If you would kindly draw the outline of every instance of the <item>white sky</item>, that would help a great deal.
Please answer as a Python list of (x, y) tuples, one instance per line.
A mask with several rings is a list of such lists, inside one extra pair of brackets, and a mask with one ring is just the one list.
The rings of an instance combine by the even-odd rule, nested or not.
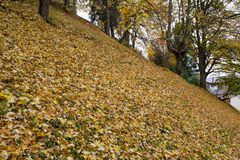
[(88, 13), (80, 10), (77, 10), (77, 15), (89, 21), (91, 21)]
[(236, 96), (236, 97), (231, 98), (231, 105), (236, 108), (236, 109), (240, 111), (240, 96)]

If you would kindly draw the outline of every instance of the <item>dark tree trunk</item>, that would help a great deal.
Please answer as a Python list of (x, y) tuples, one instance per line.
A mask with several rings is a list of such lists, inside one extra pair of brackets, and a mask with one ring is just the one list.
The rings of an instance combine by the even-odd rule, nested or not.
[(109, 4), (108, 0), (106, 0), (106, 14), (105, 27), (105, 33), (108, 35), (110, 35), (110, 17)]
[(121, 43), (125, 42), (128, 46), (129, 45), (130, 39), (130, 34), (128, 30), (124, 32), (123, 35), (119, 41)]
[(73, 3), (74, 7), (73, 5), (73, 10), (75, 14), (77, 14), (78, 4), (77, 5), (77, 0), (74, 0)]
[(182, 60), (183, 60), (180, 52), (174, 47), (173, 48), (171, 37), (172, 37), (171, 33), (172, 35), (172, 24), (173, 14), (172, 16), (173, 5), (172, 0), (169, 0), (168, 9), (168, 25), (166, 39), (167, 37), (167, 47), (169, 51), (173, 53), (176, 58), (177, 63), (176, 66), (176, 72), (179, 76), (181, 74)]
[(168, 9), (168, 21), (167, 36), (167, 42), (168, 44), (171, 43), (171, 36), (172, 28), (171, 28), (173, 16), (172, 15), (172, 9), (173, 7), (172, 0), (169, 0)]
[[(179, 35), (177, 39), (174, 39), (177, 41), (177, 45), (174, 45), (173, 40), (172, 26), (173, 14), (173, 2), (174, 1), (170, 0), (168, 2), (168, 24), (166, 37), (167, 45), (168, 50), (172, 53), (173, 53), (176, 58), (177, 63), (176, 66), (176, 73), (179, 75), (183, 74), (181, 73), (183, 68), (183, 58), (184, 56), (187, 52), (188, 48), (187, 43), (187, 39), (189, 35), (189, 26), (190, 20), (189, 16), (190, 14), (190, 10), (191, 0), (188, 0), (187, 15), (186, 13), (186, 17), (184, 13), (184, 8), (183, 1), (181, 0), (181, 5), (182, 17), (181, 19), (183, 27), (182, 27), (181, 31), (182, 37)], [(186, 22), (185, 20), (186, 18)], [(180, 8), (179, 9), (180, 11)]]
[(132, 37), (132, 49), (135, 49), (136, 40), (135, 36), (133, 39)]
[(199, 67), (200, 71), (200, 87), (201, 87), (205, 89), (206, 89), (206, 74), (205, 69), (204, 69), (201, 67)]
[(207, 76), (206, 69), (206, 63), (205, 65), (206, 61), (206, 58), (204, 50), (201, 48), (197, 49), (200, 51), (198, 51), (199, 63), (200, 79), (200, 87), (204, 88), (205, 90), (206, 88), (206, 80)]
[(49, 10), (50, 0), (40, 0), (39, 3), (40, 1), (39, 10), (39, 14), (46, 20), (48, 18)]
[(137, 37), (137, 32), (133, 30), (132, 37), (131, 35), (132, 39), (131, 42), (132, 40), (132, 49), (136, 49), (135, 48)]
[(176, 62), (176, 73), (179, 75), (181, 75), (182, 70), (183, 66), (183, 56), (180, 52), (178, 55), (177, 53)]
[(111, 36), (111, 37), (115, 38), (114, 29), (115, 28), (111, 25), (110, 24)]
[(69, 0), (64, 0), (64, 5), (65, 9), (69, 8)]
[(199, 21), (198, 17), (195, 17), (196, 23), (196, 28), (195, 33), (196, 31), (196, 36), (198, 51), (198, 57), (199, 63), (198, 63), (200, 74), (200, 87), (207, 89), (206, 86), (206, 80), (207, 76), (206, 69), (207, 64), (206, 63), (207, 55), (206, 50), (207, 46), (206, 41), (206, 37), (205, 32), (206, 28), (202, 27), (199, 26)]

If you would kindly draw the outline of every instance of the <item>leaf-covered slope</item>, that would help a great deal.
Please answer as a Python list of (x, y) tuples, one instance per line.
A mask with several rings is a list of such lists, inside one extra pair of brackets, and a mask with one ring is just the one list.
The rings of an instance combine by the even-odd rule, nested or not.
[(37, 13), (37, 4), (26, 1), (15, 1), (1, 0), (0, 5), (0, 112), (0, 157), (4, 159), (17, 157), (24, 159), (28, 158), (37, 159), (41, 158), (70, 159), (150, 159), (240, 159), (240, 114), (236, 111), (203, 90), (186, 82), (181, 78), (165, 69), (157, 67), (116, 42), (97, 29), (80, 19), (69, 15), (55, 8), (51, 8), (50, 24), (43, 21)]

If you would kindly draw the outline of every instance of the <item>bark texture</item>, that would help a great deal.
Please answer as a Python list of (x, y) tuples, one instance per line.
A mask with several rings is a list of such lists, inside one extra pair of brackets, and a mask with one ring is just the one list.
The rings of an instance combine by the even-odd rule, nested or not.
[(106, 15), (105, 28), (105, 33), (108, 35), (110, 35), (110, 17), (109, 4), (108, 0), (106, 0)]
[(46, 20), (48, 18), (49, 10), (50, 0), (40, 0), (40, 1), (39, 5), (40, 3), (39, 8), (39, 14)]

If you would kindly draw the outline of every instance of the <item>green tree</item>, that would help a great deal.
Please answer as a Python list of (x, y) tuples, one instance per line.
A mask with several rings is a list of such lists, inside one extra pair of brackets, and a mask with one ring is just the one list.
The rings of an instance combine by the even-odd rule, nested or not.
[(192, 18), (194, 19), (193, 24), (194, 34), (192, 34), (192, 50), (195, 54), (198, 60), (198, 64), (200, 73), (200, 86), (206, 89), (206, 80), (207, 76), (215, 70), (215, 66), (221, 62), (222, 57), (225, 53), (224, 54), (225, 48), (225, 44), (219, 42), (224, 42), (221, 40), (231, 37), (232, 33), (228, 32), (229, 24), (232, 20), (238, 16), (238, 14), (228, 10), (228, 4), (232, 2), (232, 0), (211, 0), (207, 1), (199, 0), (193, 0), (193, 9)]
[(234, 38), (230, 40), (223, 40), (224, 48), (224, 52), (223, 56), (221, 60), (220, 66), (220, 70), (218, 71), (226, 73), (226, 76), (220, 77), (218, 80), (218, 84), (220, 87), (224, 87), (227, 88), (226, 93), (224, 96), (224, 97), (228, 97), (234, 95), (240, 95), (240, 38), (239, 40), (237, 34)]

